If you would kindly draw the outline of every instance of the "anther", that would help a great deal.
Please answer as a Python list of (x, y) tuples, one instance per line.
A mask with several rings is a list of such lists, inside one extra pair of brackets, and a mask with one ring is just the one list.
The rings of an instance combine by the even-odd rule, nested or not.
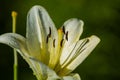
[(53, 41), (53, 47), (55, 47), (55, 38)]
[(49, 26), (49, 32), (48, 37), (51, 37), (51, 28)]
[(60, 43), (61, 48), (62, 47), (64, 39), (62, 39)]
[(48, 42), (49, 36), (47, 36), (46, 41), (47, 44)]
[(48, 43), (48, 41), (51, 36), (51, 28), (49, 26), (49, 34), (48, 34), (46, 39), (46, 43)]
[(64, 34), (65, 34), (65, 27), (63, 25), (62, 29)]
[(68, 31), (65, 33), (66, 37), (65, 37), (68, 42)]

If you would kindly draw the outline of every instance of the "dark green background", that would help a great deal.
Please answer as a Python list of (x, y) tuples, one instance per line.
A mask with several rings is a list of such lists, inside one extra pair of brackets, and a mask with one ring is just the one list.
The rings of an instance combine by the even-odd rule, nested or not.
[[(75, 17), (83, 20), (85, 24), (84, 27), (84, 31), (82, 37), (82, 38), (87, 37), (93, 34), (98, 36), (101, 40), (100, 44), (97, 47), (90, 55), (74, 72), (75, 72), (79, 73), (82, 79), (83, 80), (120, 80), (120, 33), (119, 35), (120, 29), (120, 0), (0, 0), (0, 34), (2, 34), (7, 32), (11, 32), (12, 26), (11, 11), (14, 10), (18, 12), (17, 23), (17, 33), (18, 33), (25, 36), (26, 28), (26, 18), (28, 10), (34, 5), (38, 4), (43, 6), (46, 8), (54, 22), (58, 29), (67, 19)], [(0, 44), (0, 80), (13, 80), (13, 66), (12, 68), (13, 62), (13, 57), (12, 48), (2, 44)], [(32, 73), (31, 69), (29, 67), (26, 62), (22, 59), (20, 55), (19, 56), (19, 80), (36, 80)]]

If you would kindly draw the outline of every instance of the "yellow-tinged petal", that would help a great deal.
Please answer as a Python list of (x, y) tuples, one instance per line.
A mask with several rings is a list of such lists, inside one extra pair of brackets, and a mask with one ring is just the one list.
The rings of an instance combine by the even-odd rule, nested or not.
[(88, 38), (86, 38), (82, 40), (78, 41), (72, 50), (72, 51), (69, 55), (69, 56), (65, 62), (62, 66), (62, 68), (59, 72), (59, 75), (64, 75), (68, 74), (74, 70), (77, 66), (83, 62), (83, 61), (91, 52), (97, 45), (100, 41), (100, 39), (96, 36), (92, 35), (94, 36), (92, 36)]
[[(27, 18), (27, 35), (26, 33), (27, 41), (27, 46), (29, 51), (31, 55), (32, 56), (33, 56), (37, 59), (41, 61), (46, 64), (48, 64), (49, 60), (49, 53), (47, 47), (48, 49), (48, 43), (47, 45), (48, 39), (50, 36), (52, 39), (56, 39), (57, 42), (57, 31), (54, 25), (54, 24), (49, 16), (47, 12), (43, 7), (39, 6), (35, 6), (33, 7), (32, 7), (28, 13)], [(51, 43), (51, 40), (48, 41)]]
[(69, 56), (70, 52), (72, 49), (70, 51), (70, 48), (68, 52), (68, 50), (69, 46), (73, 46), (74, 48), (73, 44), (74, 46), (74, 43), (78, 41), (83, 31), (83, 24), (84, 24), (82, 20), (79, 20), (75, 18), (74, 18), (67, 20), (64, 24), (62, 30), (63, 28), (64, 33), (65, 41), (62, 52), (61, 51), (60, 63), (61, 65), (66, 61)]
[(80, 74), (71, 74), (67, 76), (64, 76), (63, 79), (65, 80), (81, 80), (80, 76), (78, 75)]
[(30, 62), (31, 60), (33, 67), (34, 65), (35, 72), (36, 74), (35, 75), (39, 76), (38, 79), (39, 80), (56, 80), (61, 78), (56, 74), (57, 73), (53, 71), (55, 70), (50, 69), (48, 66), (43, 63), (39, 61), (34, 59), (35, 58), (30, 58)]

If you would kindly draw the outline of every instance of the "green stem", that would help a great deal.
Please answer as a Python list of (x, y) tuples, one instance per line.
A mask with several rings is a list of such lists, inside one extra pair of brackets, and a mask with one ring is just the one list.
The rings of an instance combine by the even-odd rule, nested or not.
[(18, 64), (17, 53), (15, 49), (14, 50), (14, 67), (13, 65), (14, 71), (14, 80), (17, 80), (17, 72)]
[[(18, 71), (17, 73), (18, 67), (18, 62), (17, 53), (16, 49), (12, 50), (14, 51), (14, 62), (13, 69), (14, 75), (13, 73), (14, 79), (15, 80), (17, 80), (17, 75)], [(14, 10), (12, 13), (12, 21), (13, 19), (12, 28), (12, 32), (15, 33), (16, 31), (16, 18), (17, 14)]]

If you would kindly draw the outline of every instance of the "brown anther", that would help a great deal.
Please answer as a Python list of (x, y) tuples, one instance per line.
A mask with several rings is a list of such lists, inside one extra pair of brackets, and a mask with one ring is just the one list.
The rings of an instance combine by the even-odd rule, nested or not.
[(62, 39), (60, 43), (61, 48), (62, 47), (64, 39)]
[(65, 33), (65, 29), (64, 24), (62, 28), (64, 35)]
[(68, 42), (68, 31), (65, 33), (66, 37), (65, 37)]
[(51, 37), (51, 27), (49, 27), (49, 32), (48, 36)]
[(55, 49), (55, 38), (53, 41), (53, 46)]
[(46, 41), (47, 44), (48, 42), (49, 36), (47, 36)]
[(48, 41), (51, 36), (51, 28), (49, 26), (49, 34), (47, 36), (46, 43), (48, 43)]

